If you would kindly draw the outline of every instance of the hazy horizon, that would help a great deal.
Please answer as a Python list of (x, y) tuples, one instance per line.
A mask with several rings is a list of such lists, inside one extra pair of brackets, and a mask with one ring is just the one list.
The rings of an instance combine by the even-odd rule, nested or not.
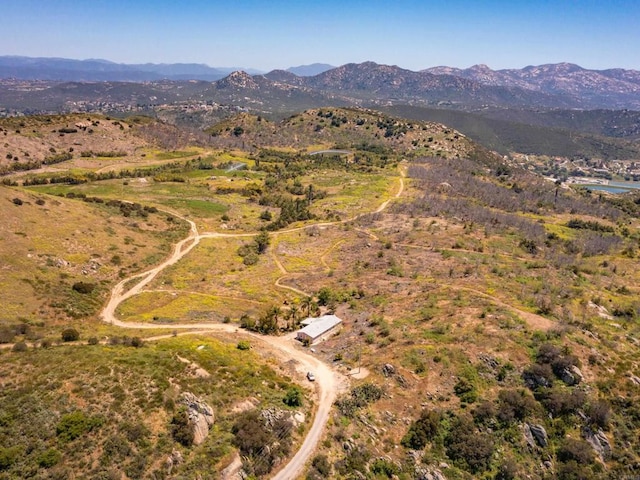
[(69, 0), (50, 2), (42, 0), (4, 0), (3, 5), (5, 33), (0, 55), (80, 59), (99, 59), (128, 64), (157, 63), (197, 63), (215, 67), (253, 69), (267, 71), (323, 62), (334, 66), (367, 61), (398, 66), (415, 71), (437, 66), (464, 68), (484, 63), (494, 70), (564, 62), (573, 63), (589, 69), (623, 68), (640, 70), (640, 30), (636, 26), (640, 13), (640, 1), (616, 0), (605, 3), (594, 0), (488, 1), (453, 0), (442, 6), (439, 2), (409, 0), (395, 3), (370, 0), (309, 2), (245, 0), (227, 2), (195, 0), (186, 2), (103, 0), (82, 4)]

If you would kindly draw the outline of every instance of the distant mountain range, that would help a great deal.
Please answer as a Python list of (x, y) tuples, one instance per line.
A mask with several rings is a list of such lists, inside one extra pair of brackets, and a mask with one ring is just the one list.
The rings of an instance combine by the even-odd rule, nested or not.
[[(203, 64), (186, 63), (170, 64), (122, 64), (99, 59), (79, 60), (59, 58), (38, 58), (18, 56), (0, 56), (0, 78), (11, 78), (29, 80), (73, 81), (84, 82), (107, 81), (140, 82), (144, 81), (173, 80), (196, 80), (214, 81), (222, 78), (239, 68), (231, 68), (219, 67), (213, 68)], [(258, 74), (263, 72), (252, 69), (247, 69), (248, 73)]]
[[(256, 69), (232, 67), (210, 67), (204, 64), (189, 63), (159, 64), (150, 63), (142, 64), (123, 64), (100, 59), (79, 60), (60, 58), (39, 58), (19, 56), (0, 56), (0, 78), (11, 78), (25, 80), (72, 81), (82, 82), (109, 81), (135, 82), (167, 80), (194, 80), (213, 81), (221, 79), (235, 71), (241, 70), (251, 74), (258, 74), (265, 73)], [(335, 67), (327, 64), (315, 63), (308, 65), (303, 65), (289, 68), (288, 71), (298, 76), (313, 76)]]
[(298, 76), (314, 76), (324, 72), (332, 69), (336, 67), (328, 64), (318, 63), (288, 68), (287, 71), (294, 74)]
[[(253, 75), (255, 81), (234, 86), (238, 89), (246, 89), (249, 97), (265, 89), (272, 94), (278, 90), (290, 96), (292, 89), (302, 89), (313, 96), (331, 96), (350, 97), (355, 103), (362, 102), (425, 105), (464, 109), (475, 109), (489, 107), (523, 108), (624, 109), (640, 110), (640, 71), (622, 69), (590, 70), (570, 63), (530, 66), (520, 69), (493, 70), (482, 64), (467, 69), (436, 67), (417, 72), (394, 66), (365, 62), (358, 64), (352, 63), (337, 67), (326, 64), (314, 64), (273, 71), (263, 75), (252, 69), (244, 71)], [(0, 56), (0, 78), (36, 80), (87, 82), (149, 82), (165, 80), (178, 81), (182, 80), (221, 81), (221, 87), (234, 81), (227, 78), (235, 69), (218, 67), (214, 68), (203, 64), (120, 64), (102, 60), (80, 60)]]
[(487, 86), (497, 86), (519, 88), (554, 95), (560, 95), (573, 98), (576, 103), (601, 108), (624, 108), (623, 104), (628, 104), (637, 109), (640, 96), (640, 71), (619, 69), (595, 70), (585, 69), (577, 65), (569, 63), (562, 63), (537, 66), (528, 66), (522, 69), (493, 70), (485, 65), (476, 65), (467, 69), (460, 69), (448, 67), (433, 67), (423, 72), (440, 75), (450, 75), (471, 80)]

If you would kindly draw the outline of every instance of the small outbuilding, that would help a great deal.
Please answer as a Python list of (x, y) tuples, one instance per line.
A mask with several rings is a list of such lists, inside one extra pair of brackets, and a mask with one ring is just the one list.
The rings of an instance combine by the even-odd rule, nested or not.
[(325, 315), (317, 318), (311, 317), (306, 319), (301, 322), (303, 328), (298, 331), (296, 337), (299, 340), (303, 342), (313, 343), (324, 335), (336, 329), (343, 322), (340, 318), (334, 315)]

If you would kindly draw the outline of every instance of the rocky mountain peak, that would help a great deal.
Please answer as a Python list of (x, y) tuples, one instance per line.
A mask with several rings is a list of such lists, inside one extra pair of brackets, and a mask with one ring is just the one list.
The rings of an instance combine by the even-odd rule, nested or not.
[(218, 88), (230, 88), (253, 89), (258, 89), (259, 87), (258, 83), (254, 79), (251, 75), (243, 71), (234, 71), (226, 77), (218, 81), (217, 84)]

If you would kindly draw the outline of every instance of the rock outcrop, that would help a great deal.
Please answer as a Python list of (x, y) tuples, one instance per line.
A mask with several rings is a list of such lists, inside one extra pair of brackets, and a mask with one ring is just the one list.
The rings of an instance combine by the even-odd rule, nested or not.
[(169, 474), (171, 473), (174, 467), (179, 465), (184, 462), (181, 452), (178, 450), (174, 449), (169, 457), (165, 460), (165, 465)]
[(382, 368), (382, 372), (385, 377), (389, 377), (394, 375), (395, 374), (395, 370), (394, 366), (388, 363), (386, 364), (384, 364)]
[(586, 440), (593, 448), (602, 461), (605, 461), (611, 458), (611, 452), (612, 450), (611, 445), (607, 437), (603, 431), (599, 430), (595, 432), (589, 428), (585, 428), (583, 432), (584, 436)]
[(215, 419), (213, 409), (206, 403), (190, 392), (183, 392), (180, 397), (180, 403), (186, 406), (190, 424), (193, 426), (194, 434), (193, 445), (199, 445), (204, 442), (209, 432), (210, 427), (214, 424)]
[(548, 437), (547, 433), (545, 429), (542, 425), (532, 424), (527, 424), (533, 436), (538, 444), (539, 445), (544, 448), (548, 445)]
[(446, 480), (446, 478), (439, 469), (432, 467), (416, 467), (415, 472), (415, 478), (419, 480)]
[(580, 383), (584, 380), (583, 374), (577, 366), (574, 365), (570, 367), (563, 369), (560, 376), (561, 380), (566, 384), (570, 386), (576, 385)]

